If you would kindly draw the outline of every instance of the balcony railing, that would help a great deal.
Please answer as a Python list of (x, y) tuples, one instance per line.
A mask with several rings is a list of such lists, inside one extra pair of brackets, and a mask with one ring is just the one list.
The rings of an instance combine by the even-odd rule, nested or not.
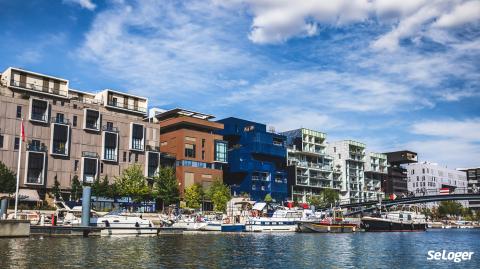
[(40, 92), (57, 95), (61, 96), (66, 97), (68, 96), (68, 92), (63, 90), (47, 87), (45, 87), (38, 85), (36, 85), (32, 83), (28, 83), (22, 82), (15, 80), (12, 79), (10, 85), (15, 87), (22, 88), (27, 90)]
[(104, 125), (102, 128), (103, 131), (114, 132), (118, 133), (119, 131), (120, 130), (116, 127), (111, 126), (107, 125)]
[(98, 154), (95, 152), (82, 151), (82, 157), (94, 158), (98, 158)]
[(139, 150), (143, 151), (144, 150), (144, 146), (142, 142), (142, 139), (132, 138), (132, 149), (135, 150)]
[(48, 120), (47, 114), (46, 112), (44, 113), (33, 113), (32, 111), (31, 116), (31, 120), (39, 121), (43, 122), (47, 122)]
[(52, 123), (62, 124), (67, 125), (71, 124), (70, 123), (69, 119), (66, 119), (62, 117), (52, 117), (51, 120)]
[(47, 148), (44, 143), (40, 144), (36, 144), (28, 143), (26, 149), (27, 147), (27, 151), (40, 152), (47, 152)]
[(67, 150), (66, 146), (64, 142), (53, 142), (52, 149), (52, 153), (55, 154), (65, 155), (67, 154)]
[(99, 130), (99, 125), (98, 127), (97, 121), (93, 122), (88, 122), (88, 120), (85, 124), (85, 128), (87, 129), (94, 130)]
[(109, 100), (107, 103), (108, 106), (116, 107), (118, 108), (130, 110), (138, 112), (146, 113), (147, 111), (147, 109), (146, 108), (133, 105), (117, 101)]
[(252, 176), (251, 179), (252, 177), (252, 181), (260, 181), (269, 182), (269, 178), (268, 177)]
[(149, 151), (156, 152), (160, 152), (160, 147), (156, 146), (146, 145), (146, 150)]

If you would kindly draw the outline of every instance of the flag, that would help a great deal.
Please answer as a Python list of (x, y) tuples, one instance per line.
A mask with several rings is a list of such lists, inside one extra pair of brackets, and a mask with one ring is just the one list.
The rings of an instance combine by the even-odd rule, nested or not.
[(390, 194), (390, 200), (395, 200), (397, 197), (395, 194)]
[(450, 194), (450, 189), (448, 188), (441, 188), (439, 191), (440, 195), (446, 195)]
[(24, 127), (23, 119), (22, 118), (21, 125), (21, 138), (24, 143), (26, 140), (25, 132)]

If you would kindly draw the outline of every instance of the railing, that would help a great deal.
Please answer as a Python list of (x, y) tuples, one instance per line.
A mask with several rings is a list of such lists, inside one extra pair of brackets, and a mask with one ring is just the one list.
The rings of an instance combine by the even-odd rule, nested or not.
[(104, 160), (112, 161), (116, 161), (117, 160), (117, 156), (116, 149), (106, 148), (105, 149), (104, 156)]
[(67, 125), (71, 124), (70, 123), (69, 119), (65, 119), (64, 117), (52, 117), (51, 120), (52, 123), (62, 124)]
[(102, 128), (103, 131), (114, 132), (118, 133), (119, 131), (120, 130), (116, 127), (106, 125), (105, 124)]
[(26, 149), (27, 147), (27, 151), (40, 152), (47, 152), (47, 147), (43, 143), (39, 145), (40, 144), (36, 144), (28, 143)]
[(118, 101), (114, 102), (113, 100), (109, 100), (107, 103), (108, 107), (109, 106), (126, 109), (139, 112), (146, 113), (147, 111), (147, 109), (142, 107), (137, 106), (128, 104), (127, 103), (119, 102)]
[(64, 142), (55, 142), (54, 140), (52, 147), (52, 152), (53, 154), (57, 154), (66, 155), (67, 154), (67, 150), (66, 145)]
[(98, 154), (95, 152), (82, 151), (82, 157), (94, 158), (98, 158)]
[(134, 138), (132, 138), (132, 149), (135, 150), (142, 150), (142, 151), (144, 150), (144, 146), (142, 142), (142, 139)]
[(46, 122), (48, 121), (47, 113), (46, 112), (44, 113), (34, 113), (32, 112), (30, 116), (31, 120)]
[(85, 126), (86, 129), (97, 130), (99, 130), (99, 127), (97, 121), (93, 122), (86, 121)]
[(146, 145), (146, 150), (149, 151), (156, 152), (160, 152), (160, 147), (156, 146)]
[(40, 86), (35, 84), (31, 83), (22, 82), (15, 80), (12, 79), (10, 85), (12, 86), (34, 91), (52, 94), (61, 96), (66, 97), (68, 96), (68, 91), (53, 88)]
[(261, 177), (257, 176), (253, 176), (251, 177), (252, 181), (263, 181), (268, 182), (270, 181), (268, 177)]

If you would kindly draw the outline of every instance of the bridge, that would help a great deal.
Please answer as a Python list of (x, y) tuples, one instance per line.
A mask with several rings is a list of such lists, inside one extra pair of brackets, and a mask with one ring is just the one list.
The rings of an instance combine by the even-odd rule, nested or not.
[(353, 209), (353, 210), (343, 215), (348, 216), (359, 214), (365, 212), (371, 211), (379, 208), (380, 206), (388, 208), (393, 206), (407, 204), (414, 204), (434, 202), (449, 201), (454, 200), (458, 201), (463, 200), (480, 201), (480, 193), (476, 192), (477, 193), (457, 193), (440, 195), (418, 196), (400, 198), (393, 200), (384, 200), (380, 202), (378, 201), (369, 201), (361, 203), (342, 204), (337, 207), (344, 209)]

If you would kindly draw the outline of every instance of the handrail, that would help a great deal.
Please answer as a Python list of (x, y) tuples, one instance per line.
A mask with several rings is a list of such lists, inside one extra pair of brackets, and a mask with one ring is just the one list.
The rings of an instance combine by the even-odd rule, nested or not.
[(21, 82), (17, 80), (11, 79), (10, 83), (10, 87), (11, 86), (22, 88), (29, 90), (34, 90), (34, 91), (57, 95), (67, 97), (68, 95), (68, 91), (57, 89), (56, 89), (49, 87), (45, 87), (31, 83)]

